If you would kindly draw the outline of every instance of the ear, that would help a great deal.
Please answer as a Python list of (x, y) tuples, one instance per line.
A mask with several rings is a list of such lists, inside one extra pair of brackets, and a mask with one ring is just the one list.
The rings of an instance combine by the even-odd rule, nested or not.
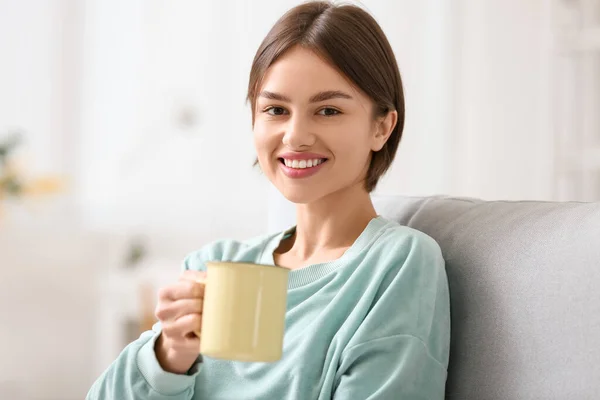
[(385, 144), (389, 138), (391, 134), (397, 123), (398, 117), (398, 112), (394, 110), (389, 112), (383, 117), (378, 118), (375, 124), (375, 131), (372, 140), (371, 150), (376, 152), (382, 149)]

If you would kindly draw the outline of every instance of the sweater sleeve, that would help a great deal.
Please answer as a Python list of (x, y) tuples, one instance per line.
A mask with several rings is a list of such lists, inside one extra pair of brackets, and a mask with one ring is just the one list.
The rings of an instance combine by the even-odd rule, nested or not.
[(445, 366), (432, 357), (424, 343), (418, 338), (408, 335), (398, 335), (368, 342), (354, 347), (346, 351), (342, 367), (345, 371), (334, 394), (334, 400), (358, 399), (430, 400), (443, 399), (447, 372)]
[(380, 284), (369, 311), (346, 349), (342, 353), (336, 376), (335, 400), (357, 399), (434, 400), (444, 400), (450, 341), (450, 309), (448, 285), (444, 262), (438, 245), (430, 237), (418, 237), (402, 246), (390, 247), (377, 259), (387, 265), (382, 271), (381, 278), (374, 277)]
[(151, 331), (144, 332), (138, 339), (127, 346), (105, 372), (95, 381), (85, 400), (111, 400), (115, 399), (130, 400), (189, 400), (193, 398), (195, 378), (199, 371), (191, 375), (179, 375), (166, 372), (160, 367), (154, 351), (154, 344), (160, 333), (160, 325), (156, 324)]

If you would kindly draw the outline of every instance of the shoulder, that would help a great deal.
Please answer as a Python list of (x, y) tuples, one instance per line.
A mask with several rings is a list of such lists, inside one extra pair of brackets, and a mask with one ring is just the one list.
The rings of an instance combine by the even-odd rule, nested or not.
[(190, 252), (184, 259), (182, 269), (205, 270), (205, 262), (212, 261), (258, 262), (265, 248), (278, 234), (267, 234), (244, 240), (222, 239), (211, 242), (197, 250)]
[(437, 242), (431, 237), (425, 233), (409, 227), (401, 225), (394, 221), (383, 219), (387, 222), (381, 229), (379, 234), (370, 247), (369, 252), (371, 256), (375, 256), (379, 259), (386, 260), (389, 267), (397, 266), (396, 267), (419, 264), (425, 264), (430, 265), (434, 268), (444, 264), (441, 249)]
[(444, 259), (440, 247), (434, 239), (420, 231), (389, 221), (381, 229), (378, 236), (372, 243), (361, 265), (360, 273), (364, 280), (366, 287), (364, 291), (365, 295), (370, 301), (369, 314), (365, 320), (376, 321), (372, 326), (378, 325), (382, 327), (374, 333), (363, 331), (357, 341), (362, 342), (387, 336), (408, 334), (419, 338), (429, 346), (432, 326), (436, 327), (436, 334), (445, 335), (449, 319), (449, 291)]
[(440, 247), (435, 240), (423, 232), (404, 226), (392, 221), (386, 221), (363, 256), (359, 272), (371, 288), (376, 289), (376, 293), (372, 300), (376, 302), (383, 297), (397, 300), (411, 294), (417, 297), (422, 297), (424, 293), (429, 293), (435, 296), (447, 290), (447, 278), (444, 261)]

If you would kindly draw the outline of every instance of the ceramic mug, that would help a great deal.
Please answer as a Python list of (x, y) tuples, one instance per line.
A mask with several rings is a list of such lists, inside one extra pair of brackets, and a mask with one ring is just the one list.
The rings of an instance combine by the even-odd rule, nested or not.
[(203, 309), (200, 352), (204, 356), (221, 359), (252, 362), (274, 362), (282, 357), (289, 269), (276, 266), (233, 262), (207, 262), (207, 283), (205, 289)]

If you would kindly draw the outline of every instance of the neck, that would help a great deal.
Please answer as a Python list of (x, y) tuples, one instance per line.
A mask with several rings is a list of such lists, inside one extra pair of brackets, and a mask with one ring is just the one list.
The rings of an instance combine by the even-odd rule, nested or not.
[(369, 194), (364, 188), (362, 182), (327, 196), (313, 203), (297, 205), (297, 223), (295, 237), (290, 251), (301, 259), (308, 259), (320, 252), (346, 248), (350, 247), (362, 232), (371, 220), (377, 216)]

